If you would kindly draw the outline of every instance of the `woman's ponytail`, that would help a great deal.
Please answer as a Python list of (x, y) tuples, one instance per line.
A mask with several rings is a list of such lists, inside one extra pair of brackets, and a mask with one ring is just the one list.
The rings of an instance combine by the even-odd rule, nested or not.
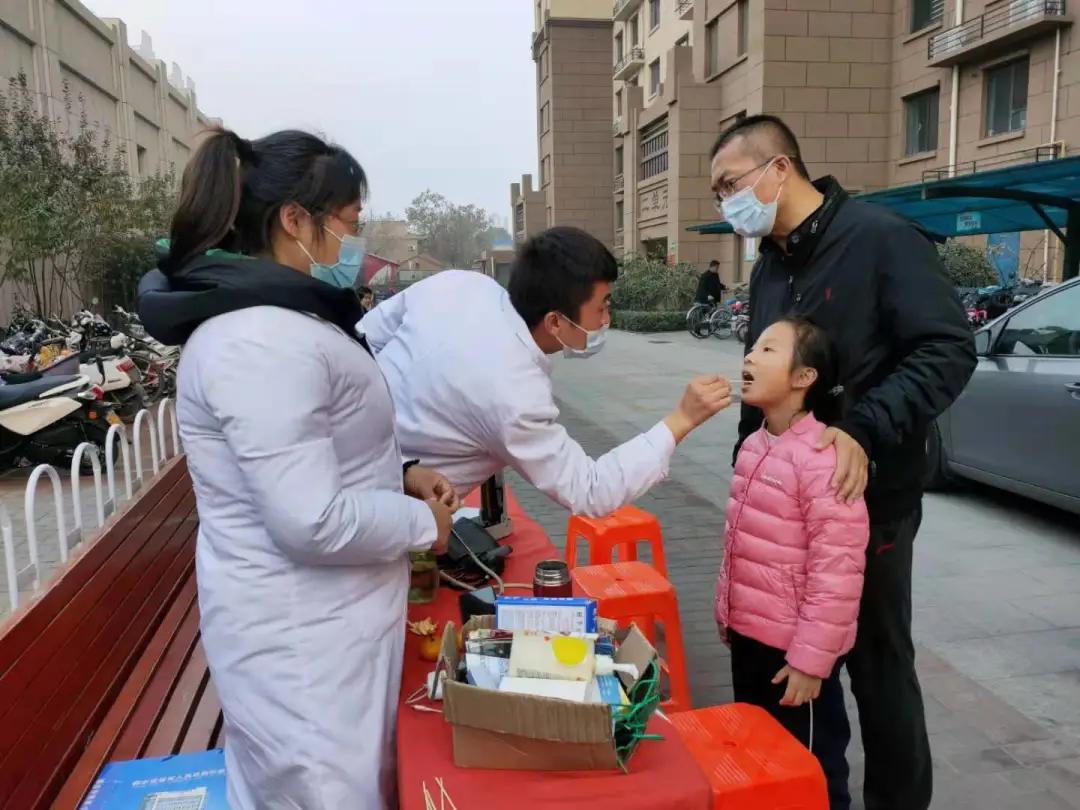
[(239, 138), (236, 134), (224, 129), (215, 129), (199, 147), (184, 169), (177, 207), (172, 219), (170, 253), (165, 270), (168, 275), (176, 272), (194, 257), (212, 248), (223, 246), (233, 227), (241, 203), (241, 162), (251, 162), (251, 144)]

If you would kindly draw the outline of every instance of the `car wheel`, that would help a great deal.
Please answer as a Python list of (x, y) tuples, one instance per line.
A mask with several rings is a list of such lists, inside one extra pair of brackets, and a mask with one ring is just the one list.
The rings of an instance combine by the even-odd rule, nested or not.
[(927, 432), (924, 477), (923, 481), (924, 489), (931, 491), (940, 491), (948, 488), (954, 481), (953, 477), (948, 468), (948, 462), (940, 430), (935, 420), (930, 425)]

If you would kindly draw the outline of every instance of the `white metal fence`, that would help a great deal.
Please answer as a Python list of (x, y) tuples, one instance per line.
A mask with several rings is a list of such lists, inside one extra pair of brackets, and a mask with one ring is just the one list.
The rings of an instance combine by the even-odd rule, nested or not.
[[(68, 532), (62, 474), (50, 465), (40, 465), (30, 473), (23, 500), (25, 533), (18, 538), (9, 508), (0, 502), (0, 534), (10, 611), (16, 610), (22, 598), (36, 596), (55, 569), (66, 564), (72, 549), (100, 532), (106, 521), (126, 501), (130, 501), (149, 479), (144, 468), (143, 434), (149, 435), (151, 478), (159, 473), (164, 462), (181, 452), (175, 409), (169, 399), (162, 399), (153, 412), (144, 409), (137, 414), (133, 424), (130, 446), (127, 431), (123, 425), (115, 425), (108, 431), (104, 451), (104, 471), (97, 446), (85, 442), (75, 449), (70, 469), (70, 495), (73, 519), (72, 528)], [(56, 555), (45, 555), (38, 539), (37, 492), (42, 478), (48, 479), (52, 490), (52, 502), (43, 515), (43, 523), (51, 522), (55, 527)], [(82, 486), (85, 477), (93, 481), (94, 510), (91, 516), (92, 525), (87, 525), (83, 509)], [(118, 493), (116, 478), (118, 460), (123, 465), (123, 489)], [(82, 470), (84, 458), (89, 459), (92, 476), (83, 476)], [(170, 433), (171, 444), (165, 440)]]

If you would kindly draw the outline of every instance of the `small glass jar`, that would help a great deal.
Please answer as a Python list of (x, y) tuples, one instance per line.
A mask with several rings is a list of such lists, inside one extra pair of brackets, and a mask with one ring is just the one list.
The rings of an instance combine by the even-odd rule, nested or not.
[(533, 586), (533, 592), (535, 597), (571, 597), (573, 593), (570, 571), (566, 563), (559, 560), (547, 560), (538, 563), (535, 570)]
[(433, 551), (410, 552), (409, 556), (411, 568), (408, 602), (415, 604), (427, 604), (433, 602), (437, 597), (439, 581), (439, 571), (436, 556)]

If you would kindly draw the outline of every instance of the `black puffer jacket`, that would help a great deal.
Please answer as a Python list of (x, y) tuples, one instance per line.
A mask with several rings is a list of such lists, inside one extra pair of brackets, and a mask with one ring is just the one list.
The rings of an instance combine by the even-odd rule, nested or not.
[[(973, 337), (956, 293), (946, 278), (934, 244), (922, 230), (883, 207), (850, 199), (831, 177), (814, 184), (826, 196), (822, 206), (788, 237), (787, 253), (766, 239), (750, 281), (751, 321), (746, 345), (750, 347), (769, 324), (790, 313), (807, 318), (827, 331), (838, 348), (846, 414), (837, 425), (864, 446), (871, 460), (871, 477), (866, 496), (872, 522), (888, 521), (913, 509), (921, 499), (927, 427), (963, 390), (976, 365)], [(763, 416), (759, 410), (744, 404), (739, 429), (739, 442), (760, 426)]]

